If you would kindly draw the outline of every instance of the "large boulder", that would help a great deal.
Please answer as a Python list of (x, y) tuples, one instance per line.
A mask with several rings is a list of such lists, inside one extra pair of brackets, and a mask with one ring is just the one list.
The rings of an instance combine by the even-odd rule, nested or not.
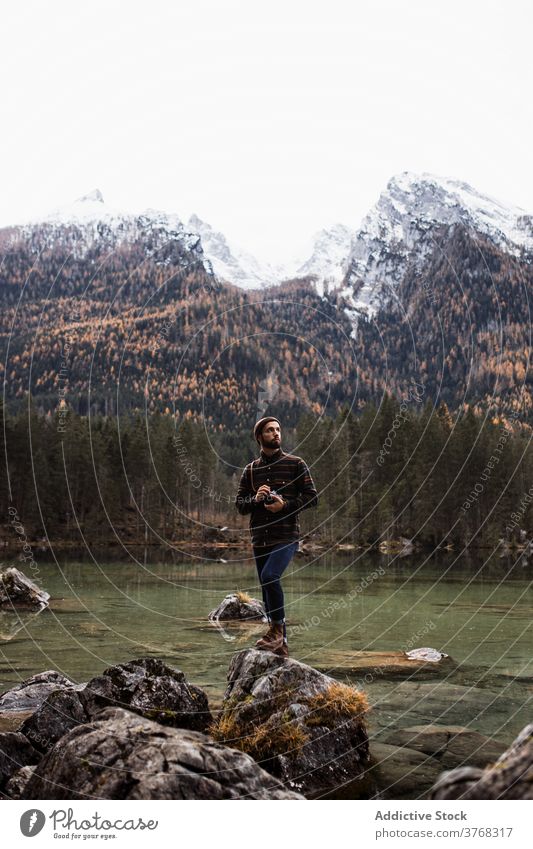
[(3, 789), (7, 781), (19, 770), (27, 765), (36, 764), (41, 759), (41, 754), (36, 751), (28, 740), (22, 733), (15, 732), (0, 733), (0, 789)]
[(38, 764), (25, 787), (23, 799), (284, 799), (296, 799), (301, 797), (286, 790), (246, 754), (216, 743), (200, 732), (165, 727), (122, 709), (108, 707), (93, 721), (68, 732)]
[(79, 689), (80, 686), (56, 670), (48, 670), (26, 679), (0, 696), (0, 715), (6, 712), (27, 713), (35, 711), (44, 701), (51, 692), (60, 689)]
[(71, 729), (90, 720), (91, 716), (87, 711), (82, 700), (83, 692), (62, 689), (53, 691), (44, 701), (22, 724), (19, 729), (31, 742), (34, 747), (43, 753), (52, 748), (59, 739)]
[(533, 724), (529, 724), (522, 731), (508, 750), (503, 753), (496, 761), (483, 769), (467, 766), (444, 772), (438, 779), (428, 795), (430, 799), (440, 800), (451, 799), (471, 800), (492, 799), (509, 799), (513, 800), (533, 799)]
[(73, 728), (92, 720), (99, 711), (108, 706), (122, 707), (165, 725), (200, 730), (206, 729), (212, 719), (205, 692), (187, 681), (183, 672), (169, 666), (157, 659), (149, 657), (110, 667), (77, 690), (58, 690), (49, 694), (37, 710), (25, 720), (20, 729), (36, 748), (46, 752), (65, 734)]
[(215, 609), (210, 612), (208, 617), (211, 621), (228, 620), (252, 620), (267, 621), (262, 603), (242, 592), (236, 592), (227, 595), (219, 605)]
[(147, 657), (110, 667), (99, 676), (89, 681), (85, 687), (81, 697), (85, 709), (90, 716), (106, 706), (118, 706), (126, 708), (165, 725), (202, 731), (210, 724), (212, 717), (209, 709), (207, 696), (202, 689), (188, 682), (183, 672), (173, 668), (156, 658)]
[(330, 793), (340, 786), (361, 779), (368, 759), (368, 740), (365, 723), (365, 714), (368, 708), (364, 694), (296, 660), (282, 658), (270, 652), (248, 649), (234, 655), (228, 673), (228, 684), (222, 708), (210, 731), (216, 739), (247, 752), (267, 770), (287, 785), (310, 797)]
[(49, 604), (50, 595), (44, 591), (35, 583), (15, 567), (9, 567), (0, 573), (0, 607), (22, 607), (37, 608), (41, 609)]

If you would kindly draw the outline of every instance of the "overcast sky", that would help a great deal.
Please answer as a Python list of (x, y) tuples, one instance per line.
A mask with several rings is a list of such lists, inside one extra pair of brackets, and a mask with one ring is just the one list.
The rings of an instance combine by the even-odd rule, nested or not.
[(2, 104), (0, 226), (39, 215), (99, 187), (109, 205), (134, 210), (150, 206), (175, 212), (186, 219), (193, 211), (260, 258), (283, 262), (305, 254), (313, 232), (337, 221), (356, 227), (392, 175), (403, 170), (431, 172), (464, 180), (484, 192), (533, 212), (531, 28), (533, 15), (527, 0), (441, 2), (388, 0), (307, 2), (234, 0), (192, 0), (188, 2), (26, 2), (3, 4), (0, 62)]

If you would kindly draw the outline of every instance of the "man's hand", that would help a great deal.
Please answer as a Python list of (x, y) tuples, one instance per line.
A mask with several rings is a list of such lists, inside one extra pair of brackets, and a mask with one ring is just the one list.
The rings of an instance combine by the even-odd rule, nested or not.
[(264, 484), (259, 487), (255, 495), (255, 501), (258, 502), (263, 501), (266, 495), (270, 494), (270, 485)]
[(285, 503), (282, 497), (276, 494), (271, 495), (275, 500), (273, 503), (264, 505), (266, 510), (270, 512), (276, 513), (283, 509)]

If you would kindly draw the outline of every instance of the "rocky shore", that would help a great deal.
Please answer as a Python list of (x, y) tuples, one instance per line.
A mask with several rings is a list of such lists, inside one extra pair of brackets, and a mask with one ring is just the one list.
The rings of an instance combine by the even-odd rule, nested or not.
[(421, 798), (532, 798), (530, 775), (533, 762), (533, 726), (528, 726), (507, 752), (502, 744), (461, 726), (423, 725), (397, 729), (375, 740), (369, 732), (368, 714), (372, 712), (365, 693), (297, 660), (281, 658), (269, 652), (249, 649), (236, 653), (231, 660), (222, 706), (213, 710), (203, 689), (189, 682), (183, 673), (150, 656), (113, 666), (86, 683), (77, 683), (52, 670), (35, 675), (0, 695), (0, 796), (5, 799), (220, 799), (405, 798), (414, 784)]
[[(460, 724), (465, 707), (476, 717), (489, 702), (499, 729), (517, 705), (504, 692), (500, 705), (493, 705), (494, 695), (473, 683), (447, 680), (457, 669), (452, 657), (428, 647), (407, 651), (321, 651), (315, 666), (254, 649), (244, 649), (231, 655), (223, 699), (214, 706), (202, 688), (188, 680), (184, 673), (156, 657), (145, 656), (109, 667), (88, 681), (77, 683), (54, 669), (35, 674), (0, 695), (0, 797), (6, 799), (271, 799), (351, 798), (517, 799), (532, 798), (533, 725), (526, 726), (511, 746)], [(0, 572), (0, 605), (35, 612), (48, 605), (49, 596), (17, 569)], [(207, 618), (210, 627), (220, 628), (223, 621), (248, 630), (265, 618), (261, 602), (239, 591), (226, 596)], [(404, 722), (407, 709), (411, 725)]]

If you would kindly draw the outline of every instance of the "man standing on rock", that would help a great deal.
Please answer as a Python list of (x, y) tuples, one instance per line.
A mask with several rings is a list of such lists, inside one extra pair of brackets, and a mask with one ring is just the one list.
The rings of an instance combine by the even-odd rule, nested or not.
[(250, 529), (253, 552), (261, 585), (265, 610), (270, 624), (267, 632), (256, 644), (257, 648), (271, 651), (283, 657), (288, 657), (283, 591), (281, 585), (281, 577), (299, 547), (300, 536), (299, 511), (318, 505), (318, 495), (307, 465), (300, 457), (286, 453), (281, 448), (281, 423), (276, 417), (268, 416), (259, 420), (254, 427), (254, 437), (260, 446), (260, 456), (244, 468), (235, 501), (238, 512), (243, 515), (250, 514)]

